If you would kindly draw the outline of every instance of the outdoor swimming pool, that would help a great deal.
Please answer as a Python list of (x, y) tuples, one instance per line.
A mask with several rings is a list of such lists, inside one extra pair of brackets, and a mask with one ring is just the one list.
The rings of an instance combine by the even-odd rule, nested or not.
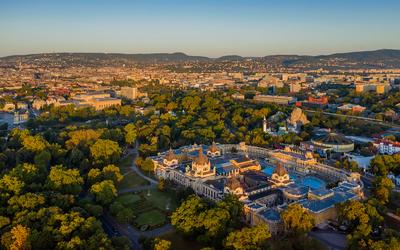
[[(318, 189), (325, 188), (326, 186), (326, 182), (316, 177), (312, 176), (307, 176), (303, 177), (292, 173), (289, 174), (290, 177), (296, 184), (309, 187), (312, 189), (316, 190)], [(275, 168), (275, 167), (268, 165), (266, 165), (262, 171), (269, 176), (271, 176)]]
[(312, 189), (318, 189), (325, 188), (326, 186), (326, 182), (316, 177), (312, 176), (307, 176), (305, 177), (300, 179), (300, 183), (304, 186), (307, 186), (311, 188)]

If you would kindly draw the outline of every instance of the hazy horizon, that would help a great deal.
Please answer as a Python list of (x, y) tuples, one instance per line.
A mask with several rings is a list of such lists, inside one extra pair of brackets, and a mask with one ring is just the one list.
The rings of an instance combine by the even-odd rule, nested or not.
[(213, 59), (215, 59), (226, 56), (239, 56), (245, 58), (249, 58), (253, 57), (253, 58), (269, 56), (288, 56), (292, 55), (297, 56), (326, 56), (334, 54), (340, 54), (356, 52), (369, 52), (383, 50), (400, 50), (400, 49), (384, 48), (379, 48), (381, 49), (365, 50), (345, 51), (341, 51), (324, 54), (317, 54), (313, 55), (307, 54), (295, 54), (297, 53), (289, 54), (271, 54), (255, 56), (249, 56), (234, 54), (229, 54), (217, 56), (210, 56), (194, 54), (186, 53), (181, 51), (163, 52), (142, 52), (138, 53), (132, 52), (133, 53), (117, 52), (100, 52), (96, 51), (92, 52), (78, 51), (64, 51), (42, 52), (34, 53), (20, 54), (16, 54), (1, 56), (0, 57), (1, 58), (12, 56), (23, 56), (41, 54), (69, 54), (67, 53), (76, 54), (80, 53), (87, 54), (115, 54), (132, 55), (141, 54), (145, 55), (158, 54), (167, 54), (182, 53), (191, 56), (207, 57)]
[(400, 33), (398, 29), (400, 22), (396, 17), (400, 2), (391, 0), (377, 1), (348, 1), (340, 0), (325, 2), (313, 0), (309, 1), (296, 1), (292, 0), (278, 1), (226, 1), (203, 1), (189, 2), (181, 0), (165, 1), (156, 0), (148, 1), (93, 1), (54, 1), (44, 0), (34, 1), (23, 0), (0, 3), (0, 31), (2, 35), (0, 50), (0, 56), (19, 55), (43, 53), (116, 53), (137, 54), (182, 52), (186, 54), (213, 57), (228, 55), (238, 55), (246, 57), (256, 57), (270, 55), (322, 55), (347, 52), (376, 50), (384, 48), (393, 49), (400, 49)]

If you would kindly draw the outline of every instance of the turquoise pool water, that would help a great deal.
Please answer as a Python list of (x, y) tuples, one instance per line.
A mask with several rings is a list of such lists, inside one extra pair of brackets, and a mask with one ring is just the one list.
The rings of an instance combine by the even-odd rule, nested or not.
[(326, 187), (326, 183), (322, 180), (316, 177), (310, 176), (306, 176), (300, 180), (300, 183), (304, 186), (310, 187), (312, 189), (319, 189), (324, 188)]
[[(295, 174), (289, 174), (290, 177), (296, 184), (309, 187), (312, 189), (316, 190), (319, 189), (327, 187), (325, 181), (313, 176), (308, 176), (302, 177)], [(266, 166), (264, 166), (264, 168), (262, 171), (269, 176), (271, 176), (275, 168), (275, 167), (268, 165)]]

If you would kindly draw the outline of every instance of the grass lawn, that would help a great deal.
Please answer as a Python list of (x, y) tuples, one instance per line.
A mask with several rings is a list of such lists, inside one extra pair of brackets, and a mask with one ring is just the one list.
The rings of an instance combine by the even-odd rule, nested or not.
[(169, 211), (173, 211), (176, 209), (177, 205), (176, 200), (174, 196), (170, 194), (165, 192), (161, 192), (156, 189), (151, 189), (150, 194), (152, 195), (148, 196), (147, 195), (147, 191), (142, 192), (143, 197), (148, 201), (152, 203), (154, 207), (156, 207), (161, 210), (164, 211), (166, 210), (166, 206), (169, 202)]
[(178, 250), (185, 250), (189, 249), (194, 250), (198, 250), (202, 248), (204, 246), (202, 246), (197, 242), (193, 240), (189, 240), (184, 238), (180, 235), (174, 231), (172, 231), (161, 236), (162, 239), (165, 239), (170, 241), (171, 243), (171, 249)]
[(119, 164), (118, 165), (120, 168), (122, 174), (124, 174), (130, 171), (131, 169), (131, 165), (134, 160), (134, 155), (130, 155), (130, 156), (124, 158), (120, 160)]
[(128, 194), (120, 196), (116, 199), (116, 201), (120, 202), (124, 205), (130, 207), (135, 203), (141, 200), (141, 197), (139, 195), (133, 194)]
[(166, 221), (166, 217), (164, 214), (157, 210), (153, 209), (153, 210), (139, 214), (135, 221), (136, 223), (139, 227), (144, 225), (155, 226), (159, 225), (160, 224), (164, 224)]
[(150, 183), (146, 180), (142, 178), (135, 173), (133, 172), (131, 172), (123, 176), (123, 180), (118, 184), (118, 189), (124, 189), (133, 188), (135, 187), (149, 185)]

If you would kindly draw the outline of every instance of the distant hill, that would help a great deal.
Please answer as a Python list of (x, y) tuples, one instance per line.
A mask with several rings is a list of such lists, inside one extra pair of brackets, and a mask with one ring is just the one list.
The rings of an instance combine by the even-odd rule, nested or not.
[(247, 58), (237, 55), (225, 55), (227, 56), (223, 56), (215, 59), (217, 61), (241, 61), (246, 59)]
[(400, 68), (400, 50), (384, 49), (380, 50), (353, 52), (314, 56), (292, 55), (273, 55), (261, 57), (244, 57), (237, 55), (229, 55), (216, 58), (211, 58), (203, 56), (192, 56), (180, 52), (172, 53), (127, 54), (119, 53), (50, 53), (8, 56), (0, 58), (0, 65), (16, 65), (20, 62), (29, 63), (35, 63), (43, 65), (49, 65), (61, 67), (74, 65), (76, 66), (83, 65), (90, 66), (113, 65), (147, 63), (164, 63), (168, 64), (172, 63), (195, 62), (218, 62), (241, 61), (249, 59), (271, 65), (287, 67), (298, 67), (317, 68), (323, 67), (328, 68), (344, 68), (348, 67), (369, 68)]
[(360, 61), (365, 60), (386, 60), (399, 59), (400, 57), (400, 50), (384, 49), (380, 49), (382, 50), (368, 51), (351, 52), (345, 53), (337, 53), (329, 55), (326, 55), (316, 56), (316, 58), (344, 58), (350, 60), (356, 60)]
[(292, 60), (286, 60), (286, 66), (294, 66), (302, 64), (308, 64), (311, 66), (326, 66), (330, 65), (345, 66), (357, 65), (361, 68), (400, 68), (400, 50), (384, 49), (380, 49), (382, 50), (340, 53), (330, 54), (331, 55), (309, 56), (299, 56), (296, 58), (292, 58)]
[(28, 60), (46, 59), (59, 60), (85, 60), (89, 61), (94, 60), (129, 60), (137, 62), (172, 62), (195, 61), (200, 61), (209, 60), (209, 58), (200, 56), (190, 56), (183, 53), (178, 52), (176, 53), (160, 53), (138, 54), (109, 53), (47, 53), (39, 54), (21, 55), (9, 56), (0, 58), (1, 61)]

